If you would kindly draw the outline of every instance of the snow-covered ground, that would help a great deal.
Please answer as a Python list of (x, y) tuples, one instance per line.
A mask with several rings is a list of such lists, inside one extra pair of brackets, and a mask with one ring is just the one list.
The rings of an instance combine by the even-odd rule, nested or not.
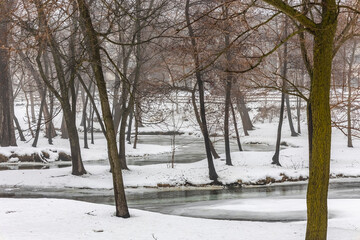
[[(39, 143), (37, 148), (31, 147), (32, 142), (24, 142), (18, 141), (18, 147), (0, 147), (0, 154), (9, 157), (13, 153), (20, 155), (30, 155), (34, 153), (38, 153), (44, 151), (50, 154), (50, 158), (47, 160), (50, 162), (56, 161), (58, 154), (53, 152), (62, 152), (70, 154), (69, 143), (68, 139), (62, 139), (58, 137), (53, 140), (54, 141), (53, 145), (48, 145), (47, 139), (43, 138), (39, 139)], [(137, 144), (137, 148), (135, 150), (130, 144), (126, 144), (126, 156), (141, 157), (153, 154), (160, 154), (167, 153), (171, 152), (171, 146), (164, 146), (153, 144)], [(105, 160), (108, 159), (107, 150), (106, 140), (103, 138), (96, 139), (95, 144), (89, 144), (89, 149), (81, 148), (83, 161)], [(16, 162), (15, 158), (12, 162)]]
[[(220, 240), (224, 239), (233, 240), (297, 240), (304, 239), (306, 221), (284, 222), (272, 222), (213, 220), (166, 215), (138, 210), (130, 209), (131, 218), (125, 219), (114, 217), (114, 207), (112, 206), (68, 200), (52, 199), (0, 199), (0, 239), (19, 240), (35, 239), (40, 240), (56, 239), (61, 240), (69, 239), (104, 240), (112, 239), (141, 240), (155, 239), (160, 240), (181, 240), (192, 239), (201, 240), (209, 239)], [(360, 238), (360, 200), (353, 200), (331, 199), (329, 203), (330, 215), (328, 234), (328, 240), (356, 240)], [(290, 214), (294, 212), (305, 212), (305, 200), (293, 199), (285, 200), (277, 199), (266, 201), (254, 200), (233, 201), (231, 205), (209, 206), (207, 210), (211, 211), (220, 209), (241, 213), (244, 209), (255, 214), (261, 212), (272, 215), (281, 212), (286, 212)]]
[[(192, 207), (180, 210), (191, 212), (196, 216), (196, 212), (210, 211), (214, 214), (258, 216), (258, 220), (276, 219), (281, 221), (270, 222), (214, 220), (165, 215), (131, 209), (131, 218), (127, 220), (113, 217), (114, 207), (110, 206), (58, 199), (0, 199), (0, 239), (118, 239), (167, 239), (244, 239), (291, 240), (304, 239), (306, 208), (304, 199), (244, 199)], [(282, 141), (284, 146), (280, 153), (281, 168), (270, 164), (274, 151), (253, 151), (237, 152), (233, 147), (232, 160), (234, 166), (226, 166), (223, 157), (214, 161), (220, 182), (224, 184), (268, 184), (274, 182), (306, 180), (308, 176), (308, 152), (306, 128), (302, 125), (303, 135), (296, 137), (290, 137), (287, 121), (285, 121)], [(0, 184), (6, 191), (7, 187), (21, 186), (55, 188), (79, 188), (112, 189), (112, 179), (108, 166), (91, 161), (107, 159), (106, 140), (99, 135), (94, 145), (90, 145), (90, 149), (82, 149), (82, 154), (88, 174), (81, 176), (72, 176), (70, 167), (35, 170), (10, 170), (0, 171)], [(198, 162), (185, 164), (175, 163), (175, 168), (170, 168), (170, 164), (162, 164), (139, 166), (129, 165), (130, 171), (123, 171), (126, 188), (157, 187), (167, 187), (188, 185), (200, 186), (209, 184), (207, 161), (200, 158)], [(360, 199), (330, 199), (329, 239), (342, 239), (351, 240), (360, 239)], [(346, 137), (339, 131), (333, 128), (331, 163), (331, 177), (360, 177), (360, 140), (354, 140), (354, 148), (346, 148)], [(252, 145), (274, 146), (276, 138), (277, 123), (258, 123), (255, 130), (250, 132), (250, 136), (242, 136), (241, 140), (245, 147)], [(0, 153), (9, 157), (11, 152), (22, 153), (53, 149), (69, 153), (69, 142), (55, 137), (53, 146), (49, 146), (45, 139), (41, 137), (37, 148), (31, 148), (31, 143), (18, 142), (19, 148), (0, 148)], [(143, 156), (153, 154), (170, 153), (170, 146), (162, 146), (155, 142), (151, 144), (139, 144), (136, 150), (127, 144), (127, 156)], [(200, 135), (195, 125), (190, 125), (191, 119), (186, 124), (178, 123), (176, 128), (165, 126), (154, 128), (150, 126), (144, 127), (142, 132), (179, 130), (187, 134)], [(289, 216), (293, 218), (291, 222), (284, 222)], [(51, 161), (57, 160), (55, 155), (50, 157)], [(59, 119), (54, 124), (59, 127)]]

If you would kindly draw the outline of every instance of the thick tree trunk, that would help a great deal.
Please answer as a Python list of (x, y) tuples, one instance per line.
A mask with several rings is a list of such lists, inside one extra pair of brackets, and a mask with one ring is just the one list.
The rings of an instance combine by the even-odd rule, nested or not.
[(335, 1), (332, 0), (327, 2), (326, 8), (323, 8), (322, 17), (322, 22), (319, 26), (314, 35), (314, 70), (310, 93), (311, 125), (313, 132), (311, 142), (311, 148), (309, 164), (309, 179), (307, 195), (307, 223), (306, 240), (325, 240), (327, 236), (327, 220), (328, 216), (327, 203), (329, 177), (330, 167), (331, 133), (330, 94), (331, 75), (333, 52), (333, 45), (337, 22), (337, 9)]
[(87, 50), (91, 60), (91, 64), (99, 93), (104, 121), (106, 128), (106, 136), (108, 148), (109, 159), (112, 171), (114, 190), (116, 209), (116, 216), (126, 218), (130, 217), (127, 205), (122, 175), (119, 158), (117, 150), (115, 130), (108, 98), (106, 84), (101, 64), (100, 47), (96, 32), (93, 27), (89, 11), (87, 6), (85, 0), (77, 0), (78, 7), (80, 12), (81, 26), (86, 40)]
[(0, 146), (4, 147), (7, 146), (16, 146), (16, 141), (14, 123), (14, 105), (13, 98), (12, 83), (10, 73), (10, 54), (8, 44), (9, 25), (8, 22), (9, 19), (7, 15), (10, 11), (12, 4), (8, 1), (0, 1), (0, 14), (1, 18), (0, 23), (0, 74), (0, 87), (1, 85), (0, 96)]
[(67, 107), (68, 108), (64, 109), (64, 114), (68, 131), (71, 152), (72, 166), (72, 174), (75, 175), (81, 175), (86, 174), (86, 171), (83, 164), (81, 156), (81, 150), (79, 142), (79, 138), (76, 126), (75, 114)]
[(66, 124), (65, 118), (64, 116), (64, 112), (63, 115), (61, 125), (61, 138), (64, 139), (68, 139), (69, 137), (68, 130)]

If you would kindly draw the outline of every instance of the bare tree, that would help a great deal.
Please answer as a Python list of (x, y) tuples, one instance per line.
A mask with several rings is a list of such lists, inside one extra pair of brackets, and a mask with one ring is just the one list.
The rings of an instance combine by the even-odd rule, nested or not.
[(114, 190), (116, 209), (116, 216), (126, 218), (130, 217), (127, 205), (123, 181), (119, 156), (117, 151), (115, 130), (108, 98), (107, 90), (102, 67), (100, 52), (100, 45), (98, 40), (98, 36), (93, 26), (93, 25), (88, 6), (84, 0), (76, 0), (79, 12), (80, 23), (87, 47), (87, 51), (91, 61), (91, 65), (101, 101), (101, 105), (104, 121), (106, 128), (106, 135), (109, 159), (111, 167), (113, 179)]
[(0, 108), (0, 146), (16, 146), (16, 142), (14, 124), (14, 105), (13, 96), (12, 83), (10, 75), (10, 52), (8, 43), (10, 30), (10, 14), (12, 10), (12, 1), (1, 1), (0, 4), (0, 65), (0, 83), (1, 87)]

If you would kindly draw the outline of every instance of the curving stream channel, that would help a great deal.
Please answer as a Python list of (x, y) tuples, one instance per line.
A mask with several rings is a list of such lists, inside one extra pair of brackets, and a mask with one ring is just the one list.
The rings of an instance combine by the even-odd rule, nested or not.
[[(129, 207), (139, 209), (173, 215), (196, 217), (212, 219), (242, 220), (253, 221), (298, 221), (305, 220), (306, 216), (305, 211), (281, 212), (275, 212), (270, 214), (259, 212), (247, 211), (209, 210), (208, 207), (222, 205), (230, 205), (235, 202), (241, 200), (250, 200), (273, 201), (277, 199), (305, 199), (306, 191), (306, 183), (295, 183), (297, 184), (279, 185), (255, 186), (238, 188), (215, 188), (211, 189), (207, 188), (203, 189), (177, 188), (171, 190), (145, 189), (133, 189), (127, 190), (127, 198)], [(0, 186), (0, 198), (60, 198), (77, 200), (89, 202), (113, 205), (114, 201), (112, 190), (104, 189), (47, 188), (17, 187), (12, 187)], [(360, 199), (360, 179), (353, 179), (349, 181), (335, 181), (330, 184), (329, 199)]]

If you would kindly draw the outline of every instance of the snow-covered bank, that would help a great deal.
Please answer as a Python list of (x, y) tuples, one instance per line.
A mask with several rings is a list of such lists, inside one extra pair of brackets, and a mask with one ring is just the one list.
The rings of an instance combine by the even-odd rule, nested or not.
[[(308, 176), (308, 150), (306, 134), (296, 137), (291, 137), (287, 128), (282, 139), (289, 147), (280, 151), (280, 161), (282, 167), (270, 165), (274, 151), (256, 151), (232, 152), (232, 158), (233, 166), (227, 166), (223, 160), (215, 159), (215, 165), (219, 177), (219, 181), (224, 184), (266, 184), (276, 182), (307, 180)], [(92, 145), (90, 149), (82, 149), (85, 166), (89, 174), (79, 177), (71, 175), (71, 168), (56, 168), (44, 170), (21, 170), (13, 171), (9, 170), (0, 172), (0, 185), (6, 185), (52, 187), (107, 188), (112, 188), (112, 179), (108, 166), (91, 164), (86, 163), (91, 160), (107, 159), (107, 155), (105, 139), (97, 139), (98, 144)], [(169, 164), (161, 164), (141, 166), (129, 166), (130, 171), (124, 171), (125, 184), (127, 188), (138, 187), (161, 187), (191, 185), (201, 186), (212, 183), (208, 177), (207, 160), (203, 160), (194, 163), (178, 164), (172, 169)], [(346, 137), (339, 131), (334, 129), (332, 146), (331, 163), (331, 177), (360, 177), (360, 162), (358, 158), (360, 154), (359, 141), (354, 139), (354, 148), (346, 148)], [(251, 132), (251, 136), (241, 139), (245, 142), (252, 143), (269, 144), (275, 140), (276, 130), (276, 124), (260, 124), (256, 130)], [(165, 146), (145, 144), (140, 144), (137, 149), (128, 148), (128, 155), (142, 155), (162, 153), (170, 150), (170, 146)], [(56, 138), (57, 142), (55, 146), (60, 149), (67, 143), (63, 140)], [(25, 145), (18, 149), (25, 151)], [(4, 151), (8, 148), (0, 148), (0, 152)], [(31, 151), (39, 151), (34, 147)]]
[[(132, 209), (130, 211), (132, 217), (128, 219), (114, 217), (114, 207), (110, 206), (69, 200), (49, 199), (0, 199), (0, 239), (18, 240), (27, 239), (47, 240), (78, 239), (95, 240), (107, 239), (146, 240), (150, 239), (165, 240), (181, 240), (192, 239), (201, 240), (205, 239), (250, 240), (297, 240), (304, 239), (306, 221), (292, 222), (261, 222), (213, 220), (165, 215)], [(331, 199), (329, 203), (330, 213), (334, 215), (329, 221), (328, 240), (339, 240), (337, 239), (355, 240), (360, 238), (360, 211), (359, 206), (360, 200), (353, 200)], [(263, 201), (245, 200), (221, 206), (209, 206), (208, 210), (218, 209), (235, 211), (241, 214), (241, 210), (245, 208), (255, 213), (263, 210), (270, 214), (280, 211), (305, 211), (305, 200), (273, 200), (270, 204)], [(265, 210), (270, 206), (273, 211)]]
[[(232, 153), (233, 166), (229, 166), (225, 165), (225, 161), (215, 160), (215, 166), (219, 177), (219, 181), (224, 184), (263, 184), (275, 182), (304, 180), (308, 178), (308, 156), (305, 148), (300, 147), (298, 148), (290, 148), (282, 150), (280, 159), (282, 167), (271, 165), (272, 152), (240, 152)], [(80, 177), (71, 175), (71, 168), (56, 168), (45, 170), (19, 170), (15, 171), (9, 170), (0, 172), (0, 185), (5, 185), (55, 187), (101, 188), (112, 188), (112, 181), (111, 174), (108, 166), (92, 165), (85, 165), (89, 173)], [(203, 160), (198, 162), (185, 164), (176, 164), (174, 169), (170, 168), (168, 164), (161, 164), (141, 166), (130, 166), (130, 171), (124, 171), (125, 187), (162, 187), (188, 185), (204, 185), (212, 183), (208, 177), (207, 161)], [(331, 177), (360, 177), (360, 161), (355, 157), (360, 155), (360, 149), (335, 149), (332, 155), (331, 168)]]
[[(54, 139), (54, 143), (55, 142), (52, 146), (48, 145), (47, 147), (36, 147), (38, 148), (31, 147), (29, 143), (20, 142), (18, 147), (0, 147), (0, 162), (8, 162), (12, 163), (19, 162), (25, 162), (20, 159), (19, 161), (19, 156), (24, 158), (26, 160), (27, 156), (37, 155), (40, 159), (36, 162), (52, 162), (65, 159), (59, 158), (59, 153), (70, 155), (70, 152), (68, 140), (58, 138)], [(167, 153), (171, 152), (171, 146), (164, 146), (153, 144), (137, 144), (137, 148), (135, 149), (130, 145), (126, 143), (126, 156), (137, 157), (141, 157), (153, 154), (160, 154)], [(82, 157), (84, 161), (104, 160), (108, 159), (107, 147), (105, 139), (98, 139), (96, 144), (90, 145), (90, 149), (81, 149), (82, 153)], [(30, 157), (27, 162), (35, 162)], [(71, 161), (70, 157), (69, 155), (66, 160)], [(39, 146), (45, 146), (48, 144), (44, 143)]]

